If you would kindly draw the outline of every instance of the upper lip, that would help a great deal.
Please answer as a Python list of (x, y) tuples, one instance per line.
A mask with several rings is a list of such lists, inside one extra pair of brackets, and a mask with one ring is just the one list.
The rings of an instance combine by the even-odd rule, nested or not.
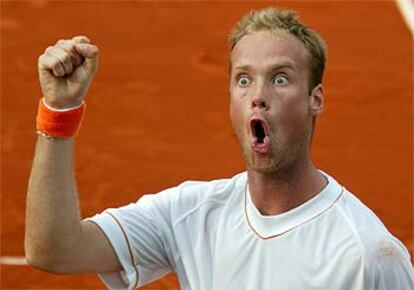
[(265, 137), (266, 136), (268, 136), (269, 132), (269, 128), (267, 123), (265, 119), (263, 117), (259, 116), (252, 116), (249, 121), (251, 132), (254, 137), (257, 137), (256, 132), (255, 124), (258, 122), (260, 122), (264, 130)]

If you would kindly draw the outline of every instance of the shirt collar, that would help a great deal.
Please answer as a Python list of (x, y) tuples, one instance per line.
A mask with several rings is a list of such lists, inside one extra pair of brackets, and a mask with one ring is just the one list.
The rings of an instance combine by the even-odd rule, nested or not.
[(244, 209), (246, 221), (253, 232), (262, 239), (270, 239), (287, 233), (319, 217), (333, 206), (343, 194), (343, 187), (333, 178), (324, 172), (320, 171), (327, 179), (328, 183), (322, 191), (309, 200), (297, 207), (282, 214), (270, 216), (265, 216), (261, 214), (252, 201), (251, 194), (248, 189), (247, 182), (247, 174), (246, 177), (246, 187), (244, 193)]

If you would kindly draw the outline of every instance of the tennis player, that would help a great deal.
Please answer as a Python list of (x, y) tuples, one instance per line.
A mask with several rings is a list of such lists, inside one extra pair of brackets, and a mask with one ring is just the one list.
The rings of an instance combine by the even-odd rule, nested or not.
[(133, 289), (158, 279), (171, 272), (178, 276), (181, 289), (204, 290), (275, 290), (310, 289), (361, 290), (365, 289), (400, 290), (414, 289), (414, 274), (408, 251), (401, 242), (390, 233), (374, 213), (334, 178), (314, 165), (310, 157), (311, 143), (317, 117), (321, 114), (324, 106), (323, 74), (327, 49), (321, 37), (298, 20), (292, 11), (269, 8), (249, 13), (236, 26), (230, 36), (230, 116), (246, 165), (246, 171), (225, 179), (203, 182), (189, 181), (155, 194), (145, 195), (137, 201), (120, 208), (112, 208), (85, 220), (80, 217), (73, 163), (75, 136), (85, 110), (84, 98), (98, 66), (98, 49), (85, 35), (59, 41), (39, 57), (39, 75), (44, 98), (40, 100), (37, 122), (38, 140), (28, 189), (25, 245), (28, 262), (36, 268), (60, 274), (97, 272), (109, 289)]

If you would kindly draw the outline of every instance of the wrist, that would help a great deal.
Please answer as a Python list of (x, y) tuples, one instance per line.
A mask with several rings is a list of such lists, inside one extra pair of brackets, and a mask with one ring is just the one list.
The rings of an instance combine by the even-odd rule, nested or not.
[(86, 105), (83, 101), (79, 106), (71, 108), (57, 109), (48, 105), (45, 101), (43, 97), (39, 102), (38, 112), (37, 119), (37, 129), (38, 133), (46, 137), (59, 138), (68, 138), (76, 136), (79, 130), (83, 117)]
[(46, 98), (42, 98), (41, 100), (46, 107), (47, 109), (58, 112), (63, 112), (72, 110), (80, 108), (83, 104), (84, 106), (84, 101), (79, 102), (81, 103), (69, 105), (63, 106), (59, 106), (51, 104), (47, 101), (46, 102)]
[(44, 105), (48, 108), (55, 111), (67, 111), (73, 109), (79, 108), (84, 102), (82, 99), (80, 100), (63, 102), (54, 100), (53, 98), (43, 97), (45, 98), (42, 98)]

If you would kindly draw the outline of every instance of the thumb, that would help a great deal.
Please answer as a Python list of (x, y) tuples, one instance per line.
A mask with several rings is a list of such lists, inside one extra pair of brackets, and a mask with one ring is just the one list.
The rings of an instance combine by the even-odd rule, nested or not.
[(99, 50), (97, 46), (89, 44), (80, 43), (75, 46), (77, 52), (85, 59), (83, 65), (85, 70), (89, 73), (94, 74), (96, 71), (98, 66), (99, 56)]

